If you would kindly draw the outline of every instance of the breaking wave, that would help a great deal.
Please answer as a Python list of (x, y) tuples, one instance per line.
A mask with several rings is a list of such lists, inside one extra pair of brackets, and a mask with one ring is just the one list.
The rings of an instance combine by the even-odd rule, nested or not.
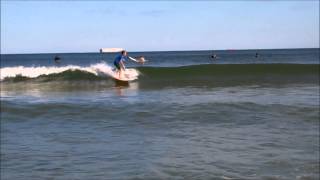
[[(22, 66), (1, 68), (1, 75), (0, 77), (1, 81), (6, 80), (22, 80), (35, 79), (33, 78), (39, 79), (43, 78), (47, 80), (52, 80), (61, 79), (65, 80), (76, 79), (101, 79), (107, 77), (113, 76), (114, 74), (113, 68), (104, 62), (96, 64), (85, 67), (78, 66), (72, 65), (61, 67), (48, 67), (44, 66), (38, 67), (26, 67)], [(138, 71), (132, 68), (129, 75), (137, 79), (139, 75)]]

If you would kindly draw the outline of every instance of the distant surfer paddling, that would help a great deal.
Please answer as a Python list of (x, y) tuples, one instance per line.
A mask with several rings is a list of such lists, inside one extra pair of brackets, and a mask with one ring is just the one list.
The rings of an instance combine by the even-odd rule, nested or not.
[(117, 56), (114, 61), (114, 65), (116, 68), (118, 73), (118, 77), (120, 78), (123, 71), (125, 71), (125, 67), (124, 62), (130, 59), (131, 60), (138, 63), (144, 63), (146, 61), (143, 56), (140, 56), (140, 57), (136, 59), (128, 56), (128, 55), (127, 51), (123, 50), (122, 50), (120, 55)]

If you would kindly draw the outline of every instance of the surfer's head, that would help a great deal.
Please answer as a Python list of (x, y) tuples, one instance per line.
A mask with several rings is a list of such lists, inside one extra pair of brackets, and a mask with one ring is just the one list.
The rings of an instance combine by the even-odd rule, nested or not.
[(121, 50), (121, 54), (124, 56), (128, 55), (127, 54), (127, 51), (123, 50), (122, 52)]

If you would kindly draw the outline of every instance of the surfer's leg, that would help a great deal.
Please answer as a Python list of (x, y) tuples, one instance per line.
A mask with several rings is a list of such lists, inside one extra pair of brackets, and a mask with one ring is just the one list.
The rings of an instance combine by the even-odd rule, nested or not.
[(118, 71), (118, 77), (120, 80), (122, 71), (120, 68)]
[(118, 76), (120, 79), (121, 68), (119, 63), (114, 63), (114, 65), (115, 65)]
[[(125, 71), (125, 67), (123, 62), (121, 61), (120, 61), (119, 65), (120, 73), (121, 77), (122, 75)], [(120, 76), (119, 77), (120, 79)]]

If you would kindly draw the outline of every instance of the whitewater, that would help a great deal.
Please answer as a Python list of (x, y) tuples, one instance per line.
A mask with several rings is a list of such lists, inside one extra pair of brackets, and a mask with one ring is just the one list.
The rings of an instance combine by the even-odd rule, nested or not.
[[(5, 79), (6, 78), (10, 78), (18, 76), (21, 76), (31, 78), (35, 78), (44, 75), (56, 74), (61, 73), (65, 71), (73, 71), (78, 70), (86, 72), (99, 76), (103, 77), (107, 76), (111, 77), (114, 76), (114, 72), (112, 67), (106, 63), (104, 62), (100, 62), (102, 63), (93, 64), (89, 66), (85, 67), (83, 67), (75, 65), (69, 65), (61, 67), (53, 66), (26, 67), (22, 66), (11, 67), (7, 67), (1, 68), (1, 74), (0, 79), (1, 81)], [(137, 79), (139, 75), (139, 71), (135, 69), (131, 69), (129, 72), (129, 76), (133, 79)]]

